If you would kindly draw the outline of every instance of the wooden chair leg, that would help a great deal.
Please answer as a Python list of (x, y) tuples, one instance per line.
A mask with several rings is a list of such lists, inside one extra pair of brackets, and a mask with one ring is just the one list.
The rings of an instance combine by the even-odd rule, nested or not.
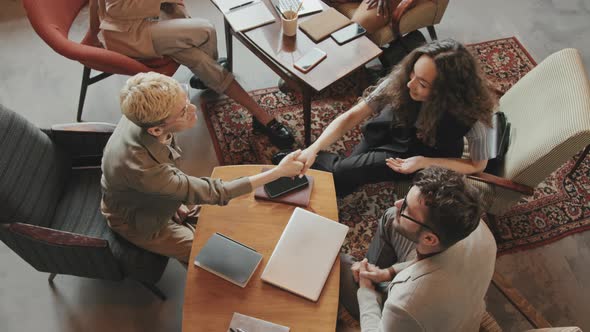
[(588, 145), (584, 150), (576, 162), (576, 163), (569, 173), (568, 173), (567, 177), (572, 178), (573, 174), (584, 160), (589, 153), (590, 151), (590, 145)]
[(87, 90), (89, 85), (91, 84), (90, 81), (90, 76), (91, 70), (88, 66), (84, 66), (83, 74), (80, 93), (79, 100), (77, 115), (77, 122), (82, 122), (82, 113)]
[(519, 312), (536, 328), (550, 328), (551, 326), (547, 320), (527, 301), (517, 289), (513, 287), (511, 283), (495, 270), (492, 279), (492, 284), (507, 298), (510, 303), (514, 305)]
[(155, 295), (163, 301), (165, 301), (167, 298), (165, 294), (156, 286), (153, 284), (148, 283), (146, 282), (140, 281), (141, 284), (148, 289)]
[(428, 26), (427, 29), (429, 33), (430, 37), (432, 41), (437, 40), (437, 37), (436, 32), (434, 26)]

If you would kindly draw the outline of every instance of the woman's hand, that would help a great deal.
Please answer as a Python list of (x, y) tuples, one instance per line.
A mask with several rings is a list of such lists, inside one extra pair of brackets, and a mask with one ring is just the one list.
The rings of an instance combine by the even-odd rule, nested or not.
[(367, 5), (367, 9), (372, 9), (376, 7), (378, 8), (377, 12), (377, 16), (388, 16), (390, 13), (390, 0), (364, 0)]
[(422, 156), (416, 156), (405, 159), (399, 158), (390, 158), (386, 159), (386, 165), (390, 168), (396, 172), (403, 174), (411, 174), (416, 172), (424, 168), (428, 167), (426, 158)]
[(304, 165), (303, 170), (302, 168), (301, 174), (305, 174), (310, 167), (312, 166), (315, 161), (317, 154), (317, 152), (313, 149), (309, 147), (308, 149), (303, 150), (297, 159), (299, 161), (303, 163)]
[(300, 161), (298, 159), (302, 153), (301, 149), (296, 151), (292, 152), (285, 157), (279, 164), (275, 169), (275, 172), (281, 177), (293, 177), (301, 174), (304, 164)]

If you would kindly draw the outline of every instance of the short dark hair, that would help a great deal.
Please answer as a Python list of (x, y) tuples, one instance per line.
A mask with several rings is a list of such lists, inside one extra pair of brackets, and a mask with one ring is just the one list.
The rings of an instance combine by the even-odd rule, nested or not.
[(466, 237), (477, 228), (483, 210), (480, 193), (475, 187), (465, 181), (465, 176), (456, 172), (446, 169), (438, 167), (431, 167), (421, 171), (415, 176), (413, 184), (418, 187), (428, 209), (426, 219), (427, 224), (435, 230), (443, 247), (447, 248)]

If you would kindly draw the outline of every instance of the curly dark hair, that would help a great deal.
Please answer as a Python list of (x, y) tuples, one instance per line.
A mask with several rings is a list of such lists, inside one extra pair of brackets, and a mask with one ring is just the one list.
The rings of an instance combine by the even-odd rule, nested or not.
[(438, 235), (441, 244), (445, 249), (465, 238), (477, 228), (483, 210), (480, 193), (475, 187), (465, 181), (465, 176), (450, 170), (438, 167), (430, 167), (419, 172), (414, 179), (413, 184), (418, 187), (428, 209), (427, 213), (426, 222)]
[[(450, 39), (439, 41), (434, 41), (415, 49), (393, 68), (390, 74), (379, 81), (377, 85), (386, 80), (390, 81), (380, 95), (374, 99), (391, 104), (397, 117), (392, 125), (398, 127), (411, 127), (414, 123), (424, 143), (430, 146), (434, 146), (436, 142), (437, 122), (445, 112), (449, 112), (466, 125), (470, 127), (478, 120), (491, 127), (492, 114), (497, 102), (488, 85), (474, 57), (460, 42)], [(437, 71), (436, 79), (432, 82), (431, 93), (427, 101), (421, 102), (414, 101), (410, 96), (407, 85), (416, 62), (423, 55), (427, 55), (434, 60)], [(365, 97), (377, 87), (373, 85), (363, 92)]]

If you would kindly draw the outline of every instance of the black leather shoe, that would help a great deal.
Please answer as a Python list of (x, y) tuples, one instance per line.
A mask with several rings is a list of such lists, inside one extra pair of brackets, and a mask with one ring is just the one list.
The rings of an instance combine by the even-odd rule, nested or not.
[(285, 150), (281, 150), (278, 152), (272, 155), (271, 160), (272, 164), (274, 165), (278, 165), (288, 154), (292, 152), (292, 150), (286, 149)]
[(193, 75), (190, 79), (190, 86), (194, 89), (198, 89), (203, 90), (209, 88), (201, 81), (200, 77), (199, 79), (196, 75)]
[(290, 148), (294, 142), (294, 138), (291, 132), (287, 127), (280, 123), (275, 119), (271, 120), (266, 126), (261, 123), (255, 118), (253, 118), (253, 133), (262, 133), (268, 136), (272, 144), (282, 149)]
[[(195, 89), (202, 89), (200, 90), (208, 89), (208, 87), (204, 84), (200, 78), (195, 75), (193, 75), (190, 79), (190, 86)], [(227, 58), (223, 57), (224, 58), (218, 58), (217, 63), (219, 64), (226, 69), (228, 65)]]

